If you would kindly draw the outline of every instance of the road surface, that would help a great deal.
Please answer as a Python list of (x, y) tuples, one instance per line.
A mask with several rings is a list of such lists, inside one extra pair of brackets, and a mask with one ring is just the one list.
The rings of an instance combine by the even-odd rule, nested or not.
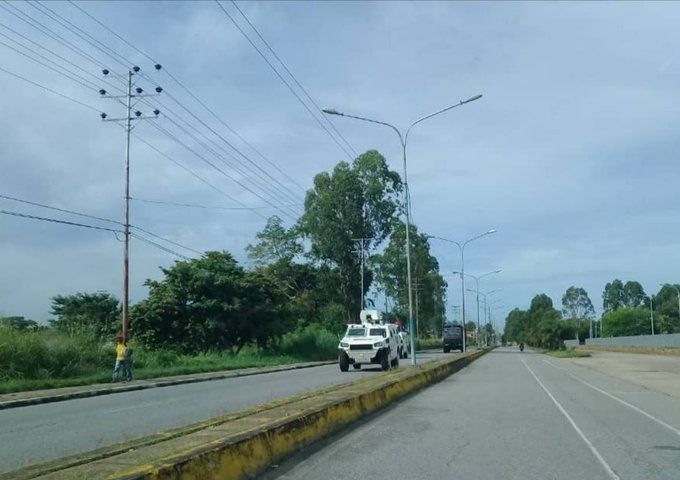
[(372, 479), (409, 480), (417, 478), (495, 480), (558, 479), (619, 480), (677, 480), (680, 476), (680, 399), (577, 365), (573, 362), (526, 351), (522, 353), (511, 349), (497, 349), (446, 380), (413, 396), (363, 424), (312, 448), (264, 474), (263, 479), (297, 480), (323, 478), (338, 480)]
[[(341, 372), (336, 364), (318, 367), (136, 391), (39, 405), (0, 410), (0, 472), (10, 471), (24, 466), (94, 449), (122, 441), (193, 423), (277, 398), (345, 382), (379, 373), (379, 369)], [(442, 354), (436, 351), (418, 354), (418, 360), (430, 360)], [(409, 359), (400, 362), (408, 363)]]

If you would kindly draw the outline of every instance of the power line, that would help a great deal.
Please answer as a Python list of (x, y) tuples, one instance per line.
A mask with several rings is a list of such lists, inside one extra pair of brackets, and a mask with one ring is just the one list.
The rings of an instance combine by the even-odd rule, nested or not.
[[(11, 32), (15, 35), (46, 51), (66, 63), (74, 67), (96, 79), (98, 85), (101, 81), (100, 78), (92, 73), (61, 55), (35, 41), (8, 26), (4, 24), (0, 23), (0, 26)], [(123, 90), (115, 85), (107, 81), (103, 81), (109, 86), (123, 92)], [(21, 43), (7, 36), (5, 37), (10, 39), (19, 45)], [(24, 44), (24, 48), (27, 48)]]
[(8, 211), (0, 208), (0, 214), (10, 215), (30, 219), (44, 221), (86, 228), (106, 231), (116, 233), (122, 233), (122, 230), (84, 224), (51, 218), (19, 213), (19, 212)]
[[(44, 25), (40, 22), (34, 19), (17, 7), (7, 2), (3, 3), (0, 3), (0, 7), (15, 17), (37, 30), (73, 51), (93, 64), (98, 68), (101, 68), (102, 62), (67, 40), (63, 39), (60, 35)], [(20, 16), (16, 13), (9, 10), (8, 6), (21, 14), (22, 16)], [(28, 19), (21, 17), (26, 16)]]
[[(39, 2), (28, 2), (32, 7), (58, 24), (98, 50), (113, 59), (125, 68), (130, 68), (127, 60), (116, 52), (72, 23), (49, 8), (43, 5)], [(52, 13), (46, 13), (43, 9), (47, 10)], [(34, 4), (35, 3), (40, 4), (40, 8)], [(96, 44), (102, 45), (105, 48), (102, 48)], [(68, 24), (71, 28), (67, 27), (64, 23)], [(123, 61), (120, 60), (122, 57)]]
[[(123, 223), (118, 221), (107, 218), (96, 216), (75, 211), (56, 207), (40, 203), (14, 197), (6, 195), (0, 194), (0, 198), (52, 210), (101, 221), (123, 226)], [(140, 227), (130, 225), (130, 227), (134, 228), (151, 236), (192, 252), (200, 255), (201, 252), (176, 242), (163, 237)], [(122, 233), (120, 229), (115, 232)], [(18, 216), (22, 216), (20, 213)]]
[[(242, 10), (238, 6), (234, 0), (231, 1), (233, 5), (264, 44), (282, 66), (295, 83), (316, 108), (320, 112), (322, 109), (314, 100), (308, 92), (292, 73), (287, 66), (263, 37), (255, 26), (251, 22)], [(344, 142), (356, 157), (358, 154), (347, 140), (328, 117), (324, 115), (323, 117), (335, 132)]]
[(0, 41), (0, 45), (2, 45), (31, 60), (34, 62), (39, 64), (67, 78), (72, 81), (81, 85), (89, 89), (95, 89), (94, 84), (89, 85), (80, 80), (72, 77), (67, 74), (60, 71), (53, 67), (10, 45), (4, 42)]
[[(272, 209), (276, 207), (263, 206), (257, 207), (234, 207), (214, 206), (195, 204), (168, 201), (164, 201), (145, 199), (134, 197), (130, 197), (131, 200), (144, 203), (165, 205), (191, 208), (208, 209), (214, 209), (231, 211), (238, 210), (259, 210)], [(288, 205), (282, 205), (278, 207), (299, 207), (304, 205), (302, 204), (292, 204)]]
[[(195, 141), (204, 148), (210, 152), (216, 157), (221, 160), (224, 164), (232, 168), (242, 175), (247, 176), (245, 172), (227, 161), (221, 156), (203, 142), (198, 139), (184, 128), (176, 122), (170, 118), (166, 116), (166, 118), (178, 128), (193, 139)], [(266, 194), (273, 199), (276, 200), (272, 193), (267, 190), (266, 185), (265, 188), (255, 183), (258, 189), (262, 190)], [(291, 197), (295, 200), (298, 199), (295, 197)], [(261, 196), (260, 198), (264, 200)]]
[[(160, 106), (174, 115), (186, 125), (204, 138), (230, 158), (237, 162), (247, 170), (246, 166), (230, 152), (209, 137), (179, 115), (170, 108), (159, 102)], [(276, 192), (284, 197), (287, 197), (287, 201), (296, 201), (300, 199), (276, 179), (263, 170), (262, 170), (266, 175), (282, 187), (280, 187), (270, 184), (268, 186), (268, 179), (258, 174), (256, 175), (261, 181), (265, 183), (265, 188), (259, 185), (257, 186), (265, 191), (269, 191), (266, 187), (273, 187)], [(203, 144), (203, 147), (207, 149), (212, 153), (219, 158), (219, 155)], [(176, 123), (173, 119), (165, 114), (165, 117), (172, 123)], [(235, 169), (230, 163), (222, 160), (228, 165)], [(248, 176), (242, 171), (238, 173)]]
[[(273, 179), (276, 183), (280, 185), (287, 191), (290, 191), (284, 185), (265, 171), (258, 165), (254, 162), (246, 155), (238, 149), (231, 143), (220, 134), (213, 129), (201, 119), (198, 117), (189, 109), (176, 99), (171, 94), (167, 93), (167, 96), (193, 117), (206, 128), (236, 152), (247, 161), (261, 171), (266, 175)], [(290, 194), (294, 197), (292, 198), (297, 198), (294, 194)]]
[(285, 79), (269, 60), (250, 38), (241, 27), (218, 0), (214, 0), (224, 13), (231, 21), (251, 45), (275, 73), (278, 77), (288, 88), (296, 98), (310, 114), (314, 119), (327, 133), (332, 139), (343, 151), (351, 160), (354, 160), (351, 153), (341, 144), (324, 123), (319, 120), (317, 116), (302, 99), (293, 88)]
[(94, 111), (99, 112), (100, 110), (90, 105), (66, 95), (56, 91), (48, 87), (33, 81), (22, 76), (18, 74), (5, 69), (0, 66), (0, 71), (40, 88), (48, 92), (61, 97), (75, 103)]
[[(0, 69), (3, 71), (17, 78), (27, 82), (33, 85), (60, 96), (80, 105), (95, 111), (99, 110), (83, 102), (81, 102), (66, 95), (60, 93), (56, 91), (38, 83), (28, 79), (22, 76), (1, 68)], [(14, 13), (10, 11), (10, 13), (29, 24), (32, 27), (44, 33), (47, 31), (54, 33), (54, 32), (39, 22), (31, 23), (20, 17)], [(83, 54), (82, 50), (75, 47), (69, 42), (61, 41), (62, 44), (66, 43), (73, 50)], [(177, 162), (174, 162), (186, 170), (190, 173), (203, 181), (205, 180)], [(152, 148), (154, 148), (157, 152), (163, 154), (160, 151), (147, 142), (143, 142)], [(15, 8), (17, 7), (12, 7), (20, 13), (25, 15), (22, 11)], [(36, 23), (40, 25), (44, 28), (42, 29), (38, 28), (35, 24)], [(276, 208), (281, 208), (280, 206), (276, 205), (271, 205)], [(213, 188), (216, 188), (207, 182), (206, 183)], [(236, 200), (232, 197), (228, 196), (229, 199)], [(244, 205), (242, 206), (246, 209), (250, 209)], [(97, 61), (98, 66), (101, 63)], [(217, 190), (224, 194), (221, 190)], [(6, 10), (8, 8), (2, 7)], [(62, 39), (57, 38), (58, 41)], [(63, 73), (57, 71), (57, 73)], [(165, 155), (167, 159), (168, 156)]]
[[(157, 153), (181, 168), (199, 180), (231, 200), (238, 203), (238, 201), (228, 194), (212, 184), (195, 172), (156, 147), (141, 137), (133, 133), (132, 135), (138, 140), (146, 145)], [(33, 81), (16, 73), (0, 67), (0, 71), (5, 73), (39, 88), (96, 112), (100, 111), (99, 109), (59, 92), (39, 83)], [(274, 208), (272, 207), (250, 207), (244, 206), (240, 208), (236, 207), (232, 207), (233, 210), (256, 210), (266, 208)], [(262, 216), (260, 217), (266, 220), (266, 217)]]
[[(219, 122), (260, 157), (293, 184), (305, 192), (306, 189), (300, 185), (278, 166), (263, 154), (237, 132), (223, 120), (209, 107), (201, 100), (187, 87), (168, 70), (164, 67), (163, 71), (178, 85)], [(154, 63), (158, 63), (156, 60), (127, 40), (119, 34), (95, 17), (71, 0), (68, 2), (93, 21), (122, 41), (130, 47)]]
[[(218, 187), (214, 185), (191, 169), (151, 144), (140, 136), (133, 133), (132, 135), (137, 139), (166, 159), (170, 161), (190, 174), (222, 195), (248, 210), (255, 210), (252, 208), (248, 207)], [(262, 219), (267, 220), (267, 218), (256, 211), (252, 212), (261, 217)], [(153, 122), (152, 126), (158, 128)]]
[[(266, 208), (273, 208), (277, 209), (283, 206), (261, 207), (249, 207), (243, 204), (233, 197), (211, 183), (192, 170), (176, 160), (147, 141), (140, 136), (132, 133), (135, 138), (143, 143), (160, 155), (167, 159), (187, 172), (202, 182), (234, 202), (242, 206), (242, 208), (233, 207), (232, 210), (250, 210), (257, 215), (266, 220), (267, 218), (255, 210)], [(72, 102), (96, 112), (99, 112), (100, 110), (90, 105), (80, 101), (20, 75), (0, 67), (0, 71), (12, 76), (55, 95), (59, 96)], [(297, 204), (289, 206), (299, 206)]]
[(173, 250), (163, 246), (138, 234), (130, 233), (130, 235), (148, 244), (166, 252), (174, 255), (185, 260), (190, 260), (190, 258), (177, 252)]
[[(277, 207), (271, 202), (236, 179), (192, 148), (165, 129), (154, 122), (151, 122), (152, 125), (168, 137), (189, 151), (195, 156), (202, 160), (224, 176), (230, 179), (243, 188), (259, 198), (259, 199), (272, 206)], [(280, 210), (281, 212), (290, 216), (290, 214)], [(239, 204), (244, 205), (239, 202)]]
[[(30, 5), (59, 24), (64, 28), (70, 31), (106, 55), (112, 58), (116, 61), (124, 65), (128, 64), (128, 60), (95, 38), (73, 23), (69, 21), (54, 11), (38, 2), (40, 8), (32, 3)], [(174, 101), (184, 108), (205, 126), (218, 136), (233, 149), (259, 170), (284, 189), (281, 191), (285, 195), (290, 195), (284, 185), (279, 182), (276, 178), (271, 176), (258, 165), (217, 133), (185, 107), (179, 101), (172, 97)], [(258, 187), (271, 196), (270, 188), (263, 188), (259, 184)], [(246, 173), (242, 171), (240, 173), (246, 177), (250, 176)], [(229, 155), (235, 160), (240, 163), (240, 161), (225, 151)], [(260, 174), (256, 176), (267, 182)], [(236, 168), (233, 164), (228, 166)], [(219, 157), (213, 150), (213, 154)], [(103, 45), (103, 49), (98, 45)], [(46, 10), (51, 13), (46, 13)]]

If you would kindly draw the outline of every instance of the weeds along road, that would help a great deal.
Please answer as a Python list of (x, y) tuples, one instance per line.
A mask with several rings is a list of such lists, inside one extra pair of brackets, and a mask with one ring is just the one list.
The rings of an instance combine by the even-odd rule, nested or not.
[[(580, 365), (589, 359), (579, 360), (580, 364), (527, 351), (500, 348), (489, 353), (456, 374), (398, 404), (383, 414), (320, 444), (262, 475), (264, 479), (295, 480), (318, 478), (353, 480), (361, 478), (403, 480), (419, 478), (465, 478), (478, 480), (575, 479), (602, 480), (677, 480), (680, 476), (680, 397), (662, 393)], [(641, 366), (649, 360), (637, 354)], [(643, 367), (638, 375), (646, 375)]]
[[(378, 374), (380, 369), (351, 370), (343, 374), (335, 364), (325, 366), (151, 389), (31, 406), (0, 410), (0, 472), (10, 471), (24, 466), (94, 449), (122, 441), (185, 425), (282, 397)], [(441, 353), (429, 352), (418, 356), (419, 360), (426, 361), (437, 357)], [(410, 359), (401, 361), (407, 365)]]

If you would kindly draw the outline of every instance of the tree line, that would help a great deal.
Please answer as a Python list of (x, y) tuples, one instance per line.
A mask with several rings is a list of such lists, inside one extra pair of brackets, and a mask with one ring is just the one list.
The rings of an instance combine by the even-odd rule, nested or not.
[[(406, 318), (408, 286), (406, 282), (405, 223), (401, 221), (403, 184), (399, 174), (389, 168), (384, 156), (370, 149), (351, 162), (340, 162), (329, 172), (318, 172), (305, 196), (303, 213), (292, 226), (286, 227), (279, 217), (271, 216), (246, 252), (252, 266), (246, 268), (228, 251), (209, 251), (195, 259), (177, 261), (169, 268), (162, 268), (161, 280), (147, 280), (148, 296), (130, 308), (130, 337), (147, 348), (166, 348), (188, 353), (215, 350), (239, 352), (246, 344), (266, 348), (276, 343), (287, 332), (315, 328), (340, 333), (347, 322), (358, 320), (362, 296), (371, 291), (379, 291), (394, 301), (388, 317)], [(119, 329), (121, 313), (119, 300), (111, 294), (100, 292), (53, 297), (51, 327), (74, 334), (85, 332), (99, 338), (111, 338)], [(444, 319), (447, 284), (440, 274), (438, 260), (431, 254), (427, 236), (411, 225), (412, 276), (417, 283), (420, 334), (438, 332)], [(14, 321), (14, 327), (23, 328), (25, 323)]]
[(521, 342), (541, 348), (554, 349), (561, 348), (565, 339), (577, 339), (582, 342), (588, 337), (601, 336), (622, 336), (652, 334), (652, 315), (654, 319), (654, 334), (680, 332), (680, 284), (663, 284), (656, 294), (647, 294), (639, 282), (615, 279), (605, 285), (602, 295), (602, 314), (599, 320), (595, 318), (595, 309), (585, 289), (573, 286), (568, 288), (562, 298), (562, 311), (555, 309), (551, 298), (544, 294), (538, 294), (531, 300), (529, 310), (513, 309), (506, 318), (504, 336), (507, 341)]

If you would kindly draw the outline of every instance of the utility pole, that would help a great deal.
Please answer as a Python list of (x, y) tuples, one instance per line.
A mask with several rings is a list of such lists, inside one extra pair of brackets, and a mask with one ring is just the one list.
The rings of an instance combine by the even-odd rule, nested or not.
[[(146, 116), (139, 110), (133, 110), (137, 103), (133, 104), (133, 99), (160, 95), (162, 87), (156, 86), (154, 94), (145, 94), (141, 87), (136, 87), (133, 92), (133, 77), (140, 74), (140, 67), (135, 66), (127, 72), (127, 93), (123, 95), (109, 95), (106, 90), (100, 88), (99, 92), (102, 97), (118, 100), (125, 99), (125, 117), (119, 118), (109, 118), (105, 112), (100, 114), (102, 121), (124, 122), (126, 135), (126, 145), (124, 167), (124, 234), (123, 273), (122, 316), (122, 335), (124, 340), (128, 340), (129, 312), (129, 242), (130, 234), (129, 230), (130, 170), (130, 139), (133, 128), (132, 121), (157, 118), (160, 112), (157, 108), (153, 110), (154, 116)], [(103, 76), (114, 75), (107, 69), (102, 69)], [(162, 68), (159, 63), (154, 66), (157, 72)]]
[(354, 238), (353, 241), (360, 242), (360, 247), (359, 251), (355, 251), (356, 254), (357, 252), (360, 256), (361, 284), (360, 301), (360, 309), (363, 310), (365, 305), (364, 286), (364, 281), (365, 259), (365, 246), (364, 242), (372, 240), (369, 238)]

